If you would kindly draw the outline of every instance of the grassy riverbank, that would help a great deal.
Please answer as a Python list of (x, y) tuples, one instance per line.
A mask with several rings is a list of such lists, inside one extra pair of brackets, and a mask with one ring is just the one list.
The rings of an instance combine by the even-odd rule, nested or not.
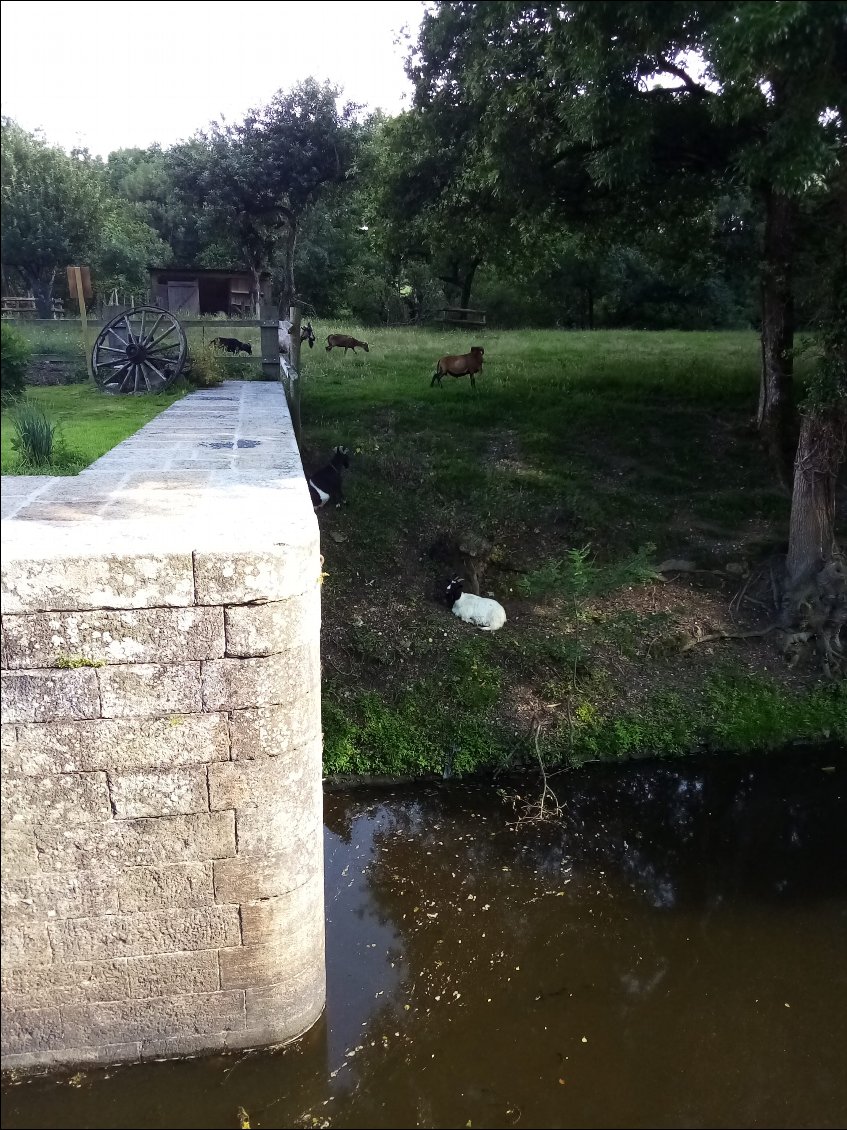
[[(751, 573), (785, 547), (789, 501), (774, 484), (749, 424), (757, 393), (758, 341), (754, 333), (485, 333), (486, 366), (475, 395), (464, 380), (429, 389), (437, 356), (469, 347), (468, 335), (418, 331), (369, 331), (335, 325), (318, 327), (318, 347), (304, 355), (303, 420), (307, 464), (317, 465), (338, 442), (356, 450), (348, 480), (349, 508), (320, 514), (325, 559), (323, 660), (326, 769), (333, 773), (457, 773), (536, 760), (536, 746), (547, 763), (688, 752), (698, 749), (749, 750), (847, 735), (847, 697), (808, 666), (789, 670), (767, 637), (685, 644), (714, 632), (755, 630), (768, 622), (765, 611), (737, 597)], [(505, 605), (509, 622), (490, 636), (458, 621), (438, 599), (450, 568), (429, 556), (430, 548), (444, 531), (484, 536), (495, 549), (482, 587)], [(319, 346), (328, 330), (352, 332), (370, 343), (369, 354), (327, 353)], [(656, 574), (655, 565), (670, 557), (691, 561), (698, 571)]]

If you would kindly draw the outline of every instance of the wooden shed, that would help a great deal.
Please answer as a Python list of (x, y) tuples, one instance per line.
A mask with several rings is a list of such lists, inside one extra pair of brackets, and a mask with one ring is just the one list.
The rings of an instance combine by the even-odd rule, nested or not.
[(149, 267), (151, 304), (184, 317), (221, 313), (233, 317), (255, 317), (258, 301), (269, 301), (270, 276), (262, 276), (263, 295), (257, 295), (252, 274), (241, 269), (226, 269), (214, 270), (195, 268), (171, 268)]

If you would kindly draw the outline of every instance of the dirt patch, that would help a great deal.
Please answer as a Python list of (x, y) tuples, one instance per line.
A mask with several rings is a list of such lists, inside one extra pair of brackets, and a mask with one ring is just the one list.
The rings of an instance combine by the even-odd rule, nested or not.
[(88, 379), (84, 364), (80, 361), (76, 361), (65, 358), (43, 357), (35, 357), (30, 360), (27, 368), (26, 381), (28, 385), (38, 387), (59, 386), (72, 384), (83, 383)]

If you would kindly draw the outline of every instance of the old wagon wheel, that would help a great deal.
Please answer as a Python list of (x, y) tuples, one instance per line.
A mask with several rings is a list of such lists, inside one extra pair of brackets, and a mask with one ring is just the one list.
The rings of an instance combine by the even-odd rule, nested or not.
[(152, 307), (138, 307), (116, 316), (100, 331), (92, 350), (92, 367), (95, 380), (101, 391), (113, 394), (132, 394), (161, 392), (173, 384), (182, 371), (186, 360), (187, 344), (183, 329), (171, 313)]

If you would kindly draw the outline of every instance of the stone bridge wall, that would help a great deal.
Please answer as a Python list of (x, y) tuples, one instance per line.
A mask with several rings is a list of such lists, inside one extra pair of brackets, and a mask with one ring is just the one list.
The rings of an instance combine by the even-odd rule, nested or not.
[[(187, 397), (76, 480), (4, 480), (4, 500), (12, 514), (3, 524), (2, 644), (2, 951), (2, 1067), (35, 1067), (157, 1058), (287, 1042), (307, 1029), (321, 1013), (325, 994), (319, 643), (319, 538), (280, 388), (226, 386), (234, 445), (208, 448), (201, 434), (226, 435), (225, 409), (165, 456), (165, 443), (209, 414), (211, 398)], [(245, 400), (258, 413), (247, 448), (235, 446), (244, 429)], [(127, 448), (158, 453), (157, 470), (145, 470)], [(162, 459), (198, 464), (163, 477)]]

